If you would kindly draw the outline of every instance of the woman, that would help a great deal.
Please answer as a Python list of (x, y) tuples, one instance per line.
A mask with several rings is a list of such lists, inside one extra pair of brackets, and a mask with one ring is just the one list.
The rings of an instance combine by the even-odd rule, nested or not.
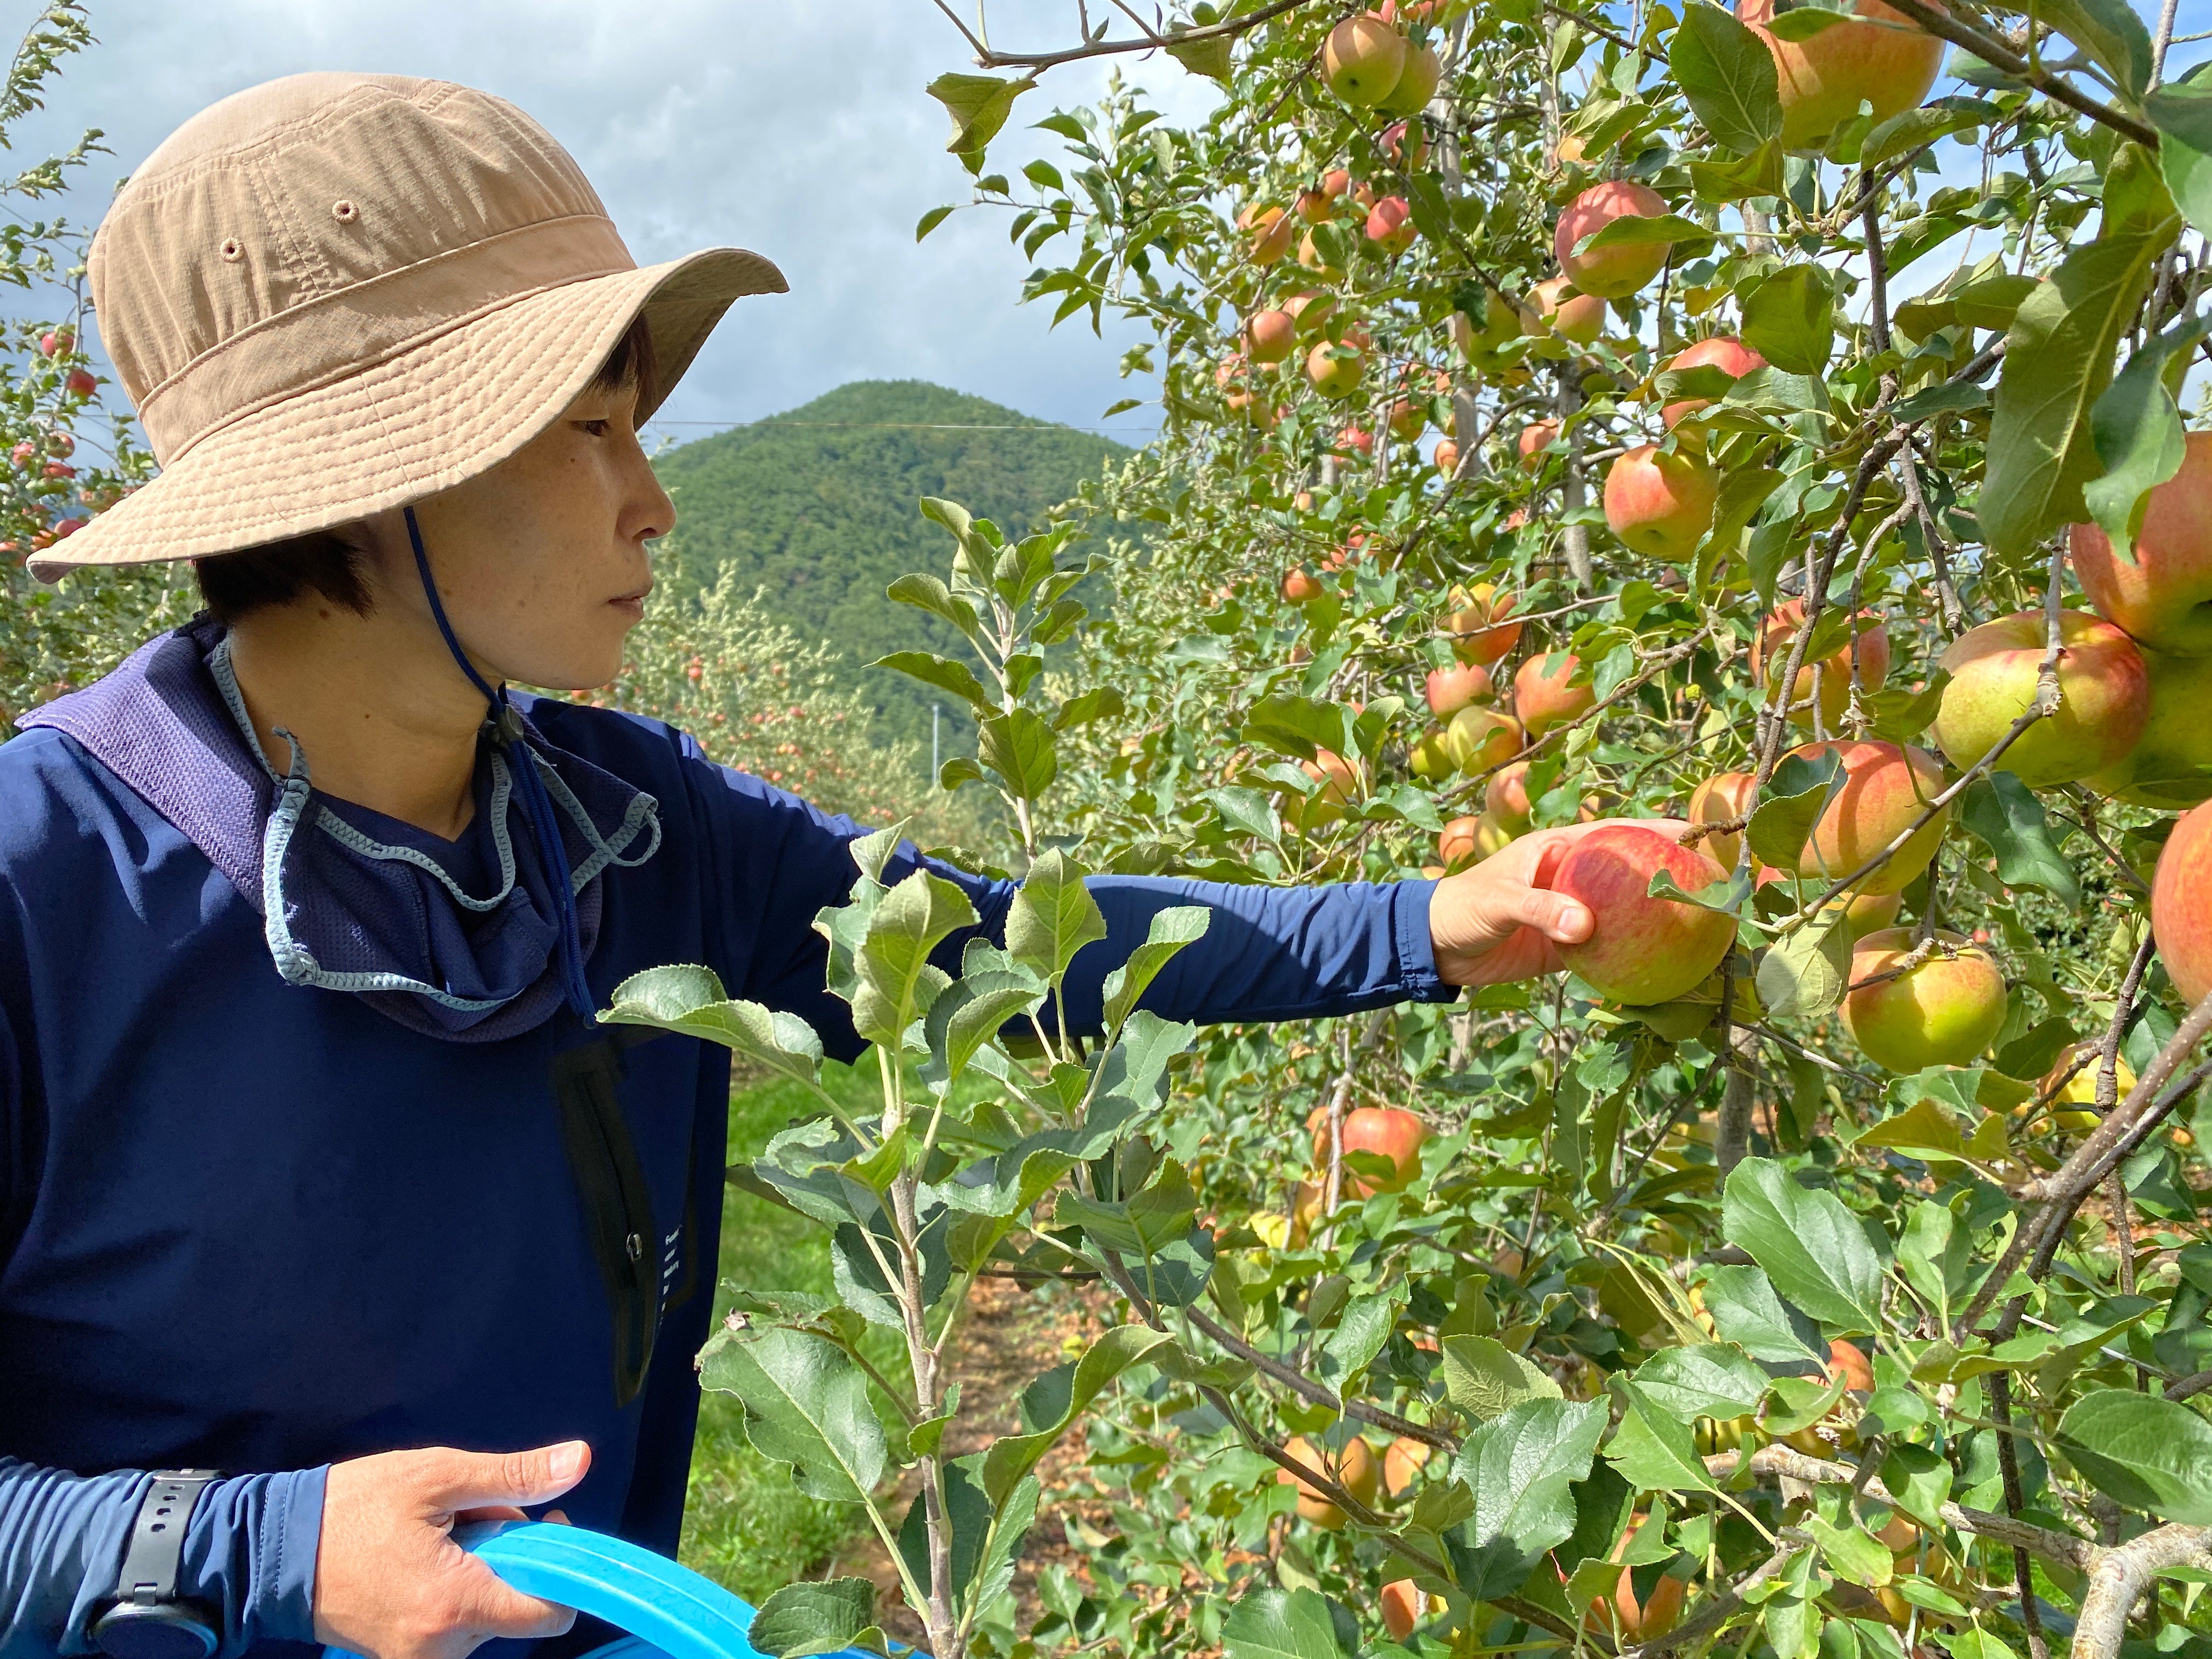
[[(850, 885), (853, 824), (708, 762), (688, 738), (648, 721), (503, 691), (605, 684), (652, 584), (646, 548), (674, 519), (635, 434), (732, 301), (784, 289), (765, 259), (727, 248), (639, 270), (573, 161), (520, 111), (465, 88), (398, 77), (316, 74), (243, 92), (190, 121), (143, 164), (102, 224), (91, 265), (103, 337), (165, 469), (158, 479), (44, 557), (40, 569), (194, 559), (208, 609), (99, 684), (27, 717), (0, 773), (0, 1652), (274, 1653), (314, 1641), (395, 1659), (567, 1632), (571, 1614), (507, 1589), (449, 1540), (453, 1518), (542, 1505), (672, 1553), (678, 1534), (716, 1248), (728, 1082), (725, 1056), (684, 1038), (620, 1048), (592, 1023), (616, 982), (659, 962), (706, 961), (736, 994), (805, 1015), (842, 1056), (859, 1049), (810, 923)], [(1197, 1020), (1336, 1014), (1556, 969), (1551, 943), (1587, 936), (1589, 916), (1540, 884), (1567, 832), (1550, 832), (1446, 882), (1280, 891), (1120, 878), (1095, 884), (1113, 933), (1078, 961), (1069, 1018), (1096, 1023), (1101, 979), (1165, 904), (1206, 902), (1216, 923), (1150, 991), (1147, 1006)], [(948, 870), (997, 929), (1013, 888)]]

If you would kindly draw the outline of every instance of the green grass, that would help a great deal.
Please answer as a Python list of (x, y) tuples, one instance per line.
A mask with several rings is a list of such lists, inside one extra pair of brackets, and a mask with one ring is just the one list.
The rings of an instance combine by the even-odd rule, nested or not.
[[(866, 1523), (859, 1508), (811, 1499), (793, 1486), (788, 1468), (763, 1458), (746, 1442), (741, 1410), (734, 1397), (710, 1391), (704, 1396), (691, 1468), (680, 1559), (756, 1604), (772, 1591), (802, 1577)], [(726, 1187), (718, 1279), (754, 1288), (831, 1291), (829, 1234), (811, 1221), (757, 1197)], [(817, 1102), (802, 1087), (782, 1082), (741, 1089), (732, 1098), (729, 1161), (750, 1160), (787, 1125), (818, 1115)], [(858, 1107), (876, 1100), (874, 1059), (870, 1054), (859, 1072), (832, 1064), (825, 1066), (825, 1084), (838, 1098)], [(726, 1291), (718, 1291), (715, 1310), (718, 1322), (729, 1304)]]

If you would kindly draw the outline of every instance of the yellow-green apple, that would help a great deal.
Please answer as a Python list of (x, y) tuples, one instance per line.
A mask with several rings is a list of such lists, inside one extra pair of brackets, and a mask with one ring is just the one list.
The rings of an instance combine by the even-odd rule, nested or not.
[(1405, 1436), (1394, 1439), (1384, 1451), (1382, 1471), (1384, 1490), (1392, 1497), (1401, 1497), (1413, 1487), (1435, 1449), (1425, 1443)]
[(1411, 216), (1410, 207), (1403, 198), (1394, 196), (1379, 200), (1368, 215), (1364, 230), (1368, 240), (1384, 253), (1394, 256), (1407, 252), (1419, 234)]
[[(2148, 673), (2144, 660), (2128, 635), (2109, 623), (2079, 611), (2060, 611), (2059, 709), (2027, 726), (1996, 763), (2034, 788), (2084, 779), (2123, 760), (2142, 734), (2149, 713)], [(1950, 643), (1939, 663), (1950, 674), (1932, 730), (1936, 743), (1954, 766), (1968, 769), (1984, 757), (2034, 702), (2047, 639), (2046, 619), (2040, 610), (2002, 617), (1973, 628)], [(2212, 720), (2212, 707), (2201, 713)]]
[(1455, 775), (1457, 769), (1445, 734), (1440, 728), (1425, 733), (1412, 744), (1409, 750), (1409, 767), (1415, 776), (1431, 782), (1443, 782)]
[(1528, 736), (1532, 738), (1573, 720), (1595, 706), (1595, 690), (1588, 682), (1572, 685), (1569, 683), (1580, 666), (1579, 659), (1571, 653), (1558, 652), (1531, 657), (1518, 669), (1514, 680), (1516, 714)]
[[(1942, 765), (1923, 750), (1881, 741), (1838, 741), (1804, 745), (1791, 753), (1810, 763), (1833, 754), (1843, 764), (1845, 775), (1799, 855), (1793, 873), (1803, 878), (1841, 879), (1885, 849), (1920, 817), (1944, 786)], [(1948, 805), (1913, 834), (1892, 858), (1860, 884), (1860, 891), (1878, 896), (1900, 893), (1932, 861), (1949, 817)]]
[(1562, 429), (1560, 421), (1547, 418), (1523, 426), (1516, 441), (1516, 451), (1523, 466), (1540, 468), (1543, 464), (1544, 453), (1559, 439)]
[[(1736, 379), (1768, 365), (1763, 356), (1734, 337), (1716, 337), (1697, 342), (1671, 359), (1663, 367), (1668, 371), (1683, 371), (1701, 367), (1714, 367)], [(1666, 404), (1662, 410), (1662, 423), (1670, 430), (1686, 416), (1710, 406), (1712, 400), (1702, 398), (1680, 399)]]
[[(1838, 729), (1846, 714), (1854, 676), (1863, 697), (1882, 688), (1891, 664), (1891, 642), (1881, 618), (1872, 611), (1863, 611), (1854, 624), (1856, 642), (1847, 637), (1830, 656), (1802, 665), (1788, 700), (1792, 720), (1810, 725), (1817, 669), (1820, 713), (1826, 727)], [(1752, 644), (1749, 665), (1755, 680), (1768, 691), (1785, 666), (1796, 635), (1803, 623), (1806, 605), (1801, 599), (1783, 602), (1765, 620)]]
[(1321, 187), (1310, 186), (1300, 190), (1294, 200), (1294, 210), (1299, 218), (1310, 225), (1327, 223), (1334, 216), (1335, 198)]
[(1670, 562), (1686, 562), (1711, 526), (1719, 490), (1713, 471), (1703, 456), (1682, 449), (1668, 455), (1650, 443), (1629, 450), (1614, 460), (1605, 476), (1602, 502), (1608, 527), (1630, 550)]
[(1516, 839), (1516, 833), (1486, 810), (1476, 816), (1474, 834), (1474, 846), (1478, 860), (1488, 858), (1501, 851)]
[(1491, 677), (1486, 667), (1476, 664), (1455, 664), (1452, 667), (1431, 670), (1425, 678), (1425, 697), (1432, 714), (1440, 720), (1446, 720), (1470, 704), (1490, 702), (1495, 693)]
[(1962, 936), (1939, 930), (1935, 939), (1956, 953), (1947, 956), (1940, 950), (1913, 966), (1899, 968), (1915, 949), (1914, 929), (1893, 927), (1870, 933), (1856, 945), (1851, 959), (1850, 984), (1841, 1007), (1845, 1027), (1865, 1055), (1891, 1072), (1910, 1074), (1934, 1066), (1967, 1066), (1986, 1049), (2005, 1022), (2008, 1003), (2006, 982), (1990, 956)]
[(1271, 307), (1255, 313), (1247, 320), (1243, 331), (1245, 353), (1254, 362), (1274, 364), (1288, 357), (1296, 348), (1297, 321), (1287, 311)]
[(1480, 823), (1477, 816), (1465, 815), (1449, 821), (1438, 836), (1438, 853), (1447, 867), (1474, 860), (1478, 855), (1477, 842)]
[(2194, 1005), (2212, 992), (2212, 802), (2195, 808), (2179, 820), (2160, 852), (2154, 878), (2151, 911), (2154, 933), (2160, 955), (2184, 1003)]
[(1516, 762), (1492, 775), (1485, 788), (1485, 811), (1515, 836), (1528, 832), (1532, 827), (1533, 805), (1527, 792), (1527, 780), (1530, 763)]
[(1352, 345), (1334, 346), (1325, 342), (1314, 347), (1307, 358), (1306, 371), (1310, 381), (1323, 397), (1340, 400), (1352, 396), (1359, 389), (1365, 365), (1364, 354)]
[(1300, 830), (1310, 833), (1334, 823), (1342, 819), (1344, 805), (1360, 792), (1358, 772), (1343, 758), (1328, 750), (1318, 750), (1314, 759), (1298, 763), (1301, 769), (1321, 787), (1310, 796), (1293, 796), (1288, 804), (1289, 814)]
[[(1435, 49), (1424, 45), (1408, 45), (1398, 82), (1379, 102), (1382, 109), (1407, 117), (1419, 114), (1435, 95), (1442, 74), (1442, 64)], [(1420, 163), (1417, 160), (1408, 165), (1418, 167)]]
[(1687, 902), (1650, 896), (1651, 878), (1663, 870), (1684, 892), (1696, 892), (1726, 878), (1720, 866), (1699, 849), (1682, 848), (1667, 836), (1645, 825), (1626, 822), (1600, 826), (1575, 841), (1550, 878), (1550, 888), (1585, 905), (1594, 920), (1593, 932), (1585, 942), (1558, 945), (1561, 961), (1604, 997), (1635, 1006), (1668, 1002), (1686, 994), (1718, 968), (1735, 940), (1735, 922), (1730, 916)]
[[(1345, 1114), (1340, 1133), (1343, 1152), (1374, 1153), (1389, 1158), (1394, 1170), (1390, 1176), (1358, 1175), (1348, 1164), (1344, 1172), (1343, 1191), (1355, 1198), (1364, 1198), (1380, 1191), (1401, 1191), (1421, 1173), (1420, 1149), (1429, 1133), (1423, 1119), (1402, 1108), (1360, 1107)], [(1326, 1171), (1328, 1152), (1326, 1110), (1317, 1110), (1310, 1120), (1312, 1133), (1312, 1160), (1316, 1171)]]
[(1533, 319), (1523, 319), (1523, 331), (1534, 332), (1540, 325), (1563, 339), (1579, 344), (1594, 343), (1603, 330), (1607, 307), (1602, 297), (1578, 291), (1569, 277), (1561, 276), (1537, 283), (1529, 295), (1534, 303)]
[(1826, 910), (1832, 913), (1840, 907), (1843, 910), (1844, 922), (1853, 940), (1862, 939), (1875, 932), (1894, 925), (1903, 903), (1902, 893), (1878, 894), (1855, 892), (1844, 898), (1831, 901)]
[(1736, 15), (1764, 39), (1776, 63), (1783, 118), (1780, 138), (1786, 149), (1821, 149), (1834, 130), (1857, 116), (1862, 101), (1871, 105), (1875, 124), (1920, 104), (1934, 84), (1942, 61), (1945, 44), (1880, 0), (1855, 0), (1858, 20), (1830, 26), (1796, 41), (1780, 40), (1766, 27), (1782, 8), (1781, 0), (1737, 0)]
[(1670, 244), (1658, 241), (1626, 244), (1578, 253), (1577, 244), (1622, 218), (1659, 218), (1668, 212), (1664, 200), (1648, 186), (1632, 180), (1604, 180), (1582, 191), (1561, 212), (1555, 226), (1554, 253), (1563, 273), (1583, 294), (1604, 298), (1632, 295), (1648, 283), (1665, 264)]
[(1482, 773), (1510, 759), (1522, 747), (1522, 732), (1516, 720), (1492, 708), (1478, 705), (1462, 708), (1454, 715), (1445, 729), (1445, 745), (1458, 771), (1467, 774)]
[[(1726, 823), (1744, 816), (1751, 796), (1753, 775), (1741, 771), (1725, 771), (1705, 779), (1691, 793), (1686, 813), (1692, 824)], [(1724, 869), (1734, 870), (1741, 856), (1741, 830), (1711, 833), (1698, 842)]]
[(2072, 561), (2084, 591), (2095, 610), (2143, 645), (2179, 656), (2212, 656), (2212, 430), (2188, 434), (2182, 465), (2174, 477), (2151, 490), (2131, 562), (2117, 556), (2101, 527), (2076, 524), (2069, 532)]
[(1319, 598), (1326, 589), (1319, 579), (1303, 568), (1295, 568), (1285, 574), (1281, 584), (1282, 596), (1286, 602), (1302, 605)]
[(1470, 365), (1480, 370), (1493, 371), (1500, 366), (1503, 349), (1524, 333), (1524, 314), (1495, 293), (1485, 292), (1481, 317), (1471, 318), (1465, 311), (1454, 311), (1449, 327), (1453, 343)]
[[(1364, 1505), (1373, 1504), (1380, 1486), (1380, 1464), (1364, 1439), (1354, 1435), (1341, 1450), (1332, 1451), (1304, 1437), (1293, 1437), (1285, 1443), (1285, 1451), (1299, 1464), (1330, 1480)], [(1276, 1479), (1279, 1484), (1296, 1484), (1298, 1489), (1297, 1510), (1302, 1519), (1329, 1531), (1340, 1530), (1349, 1520), (1346, 1511), (1309, 1482), (1279, 1468)]]
[(1454, 440), (1445, 437), (1437, 443), (1432, 453), (1432, 463), (1439, 472), (1448, 478), (1456, 476), (1459, 457), (1459, 447)]
[(1510, 651), (1521, 637), (1523, 623), (1510, 620), (1516, 605), (1515, 595), (1498, 592), (1493, 584), (1485, 582), (1452, 594), (1452, 606), (1441, 620), (1440, 628), (1450, 637), (1455, 654), (1463, 661), (1486, 664), (1495, 663)]
[(2149, 713), (2143, 732), (2134, 748), (2120, 762), (2085, 781), (2095, 791), (2136, 805), (2172, 810), (2185, 809), (2212, 797), (2212, 657), (2179, 657), (2138, 647), (2148, 672)]
[(1344, 19), (1334, 27), (1323, 43), (1322, 64), (1324, 81), (1342, 100), (1356, 106), (1374, 106), (1389, 96), (1403, 73), (1408, 52), (1407, 40), (1396, 28), (1370, 13)]

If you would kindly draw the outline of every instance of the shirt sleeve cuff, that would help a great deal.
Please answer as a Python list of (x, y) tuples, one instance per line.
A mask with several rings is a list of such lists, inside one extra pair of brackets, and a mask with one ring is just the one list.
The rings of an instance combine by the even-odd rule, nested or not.
[(233, 1477), (211, 1486), (195, 1508), (187, 1537), (179, 1586), (180, 1595), (222, 1612), (223, 1654), (242, 1652), (264, 1641), (313, 1642), (315, 1576), (327, 1466), (302, 1470)]
[(1448, 1003), (1458, 998), (1460, 988), (1443, 981), (1437, 969), (1430, 919), (1431, 906), (1437, 883), (1433, 878), (1401, 882), (1395, 884), (1395, 939), (1399, 977), (1402, 994), (1409, 1000), (1428, 1003)]

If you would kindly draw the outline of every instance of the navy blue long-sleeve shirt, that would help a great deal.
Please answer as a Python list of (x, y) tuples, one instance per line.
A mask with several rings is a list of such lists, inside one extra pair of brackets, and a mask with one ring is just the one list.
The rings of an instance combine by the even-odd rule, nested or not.
[[(587, 1237), (547, 1080), (555, 1054), (588, 1036), (564, 1019), (496, 1042), (453, 1042), (405, 1028), (354, 994), (286, 985), (272, 964), (260, 915), (194, 842), (64, 732), (36, 729), (0, 747), (0, 1657), (87, 1650), (87, 1620), (112, 1583), (148, 1469), (201, 1466), (228, 1473), (195, 1513), (182, 1591), (222, 1613), (227, 1654), (283, 1655), (308, 1642), (324, 1469), (335, 1460), (414, 1445), (505, 1450), (581, 1437), (594, 1449), (591, 1472), (562, 1504), (573, 1521), (674, 1553), (698, 1405), (692, 1358), (707, 1336), (721, 1209), (729, 1074), (725, 1052), (685, 1037), (646, 1042), (624, 1054), (620, 1103), (649, 1194), (661, 1268), (658, 1336), (641, 1389), (619, 1406), (611, 1376), (610, 1297)], [(738, 995), (805, 1017), (842, 1058), (860, 1052), (844, 1005), (827, 994), (816, 912), (845, 899), (857, 826), (708, 760), (690, 739), (658, 723), (543, 700), (525, 707), (546, 738), (656, 798), (665, 842), (637, 867), (608, 869), (587, 979), (601, 1006), (622, 979), (661, 963), (705, 962)], [(1078, 957), (1068, 986), (1071, 1025), (1097, 1024), (1102, 980), (1167, 905), (1210, 904), (1213, 924), (1151, 988), (1146, 1006), (1197, 1022), (1318, 1017), (1444, 996), (1428, 943), (1429, 884), (1269, 889), (1106, 877), (1092, 882), (1110, 934)], [(1015, 886), (933, 866), (970, 895), (986, 934), (1000, 934)], [(447, 862), (482, 864), (481, 822), (460, 843), (421, 842)], [(886, 878), (917, 866), (908, 847)]]

